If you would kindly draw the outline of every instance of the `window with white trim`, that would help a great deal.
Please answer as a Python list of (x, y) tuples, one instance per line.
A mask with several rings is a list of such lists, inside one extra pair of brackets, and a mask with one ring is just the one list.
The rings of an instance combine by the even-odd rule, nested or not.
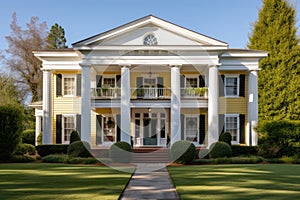
[(225, 117), (225, 132), (230, 132), (232, 137), (232, 143), (239, 143), (239, 133), (240, 129), (239, 124), (239, 114), (226, 114)]
[(233, 97), (239, 96), (239, 76), (237, 75), (225, 75), (224, 85), (225, 89), (225, 96), (232, 97)]
[(116, 86), (115, 82), (115, 78), (104, 78), (103, 81), (103, 85), (110, 88), (115, 88), (115, 84)]
[(198, 125), (199, 120), (198, 115), (185, 115), (185, 140), (193, 142), (198, 142), (199, 140), (198, 136), (199, 124)]
[(70, 141), (70, 136), (72, 131), (75, 130), (76, 130), (76, 115), (71, 114), (69, 115), (63, 115), (62, 119), (62, 123), (63, 127), (62, 128), (63, 132), (62, 135), (63, 143), (69, 143)]
[(72, 76), (70, 75), (66, 75), (68, 76), (63, 76), (63, 95), (66, 96), (74, 96), (75, 94), (75, 88), (76, 90), (75, 85), (76, 78), (73, 74)]
[(186, 87), (188, 87), (197, 88), (198, 86), (198, 78), (186, 78)]

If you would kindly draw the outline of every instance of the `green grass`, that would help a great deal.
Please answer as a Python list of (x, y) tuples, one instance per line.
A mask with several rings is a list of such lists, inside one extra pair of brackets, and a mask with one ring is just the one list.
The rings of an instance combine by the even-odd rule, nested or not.
[(98, 166), (78, 165), (55, 164), (35, 163), (25, 164), (0, 164), (0, 199), (6, 200), (11, 199), (17, 200), (20, 199), (31, 199), (29, 200), (42, 199), (57, 200), (61, 199), (65, 200), (70, 199), (118, 199), (118, 198), (131, 176), (130, 173), (121, 172), (107, 167)]
[(220, 199), (224, 200), (245, 199), (273, 199), (300, 199), (300, 165), (274, 164), (256, 164), (252, 165), (216, 165), (194, 166), (172, 167), (168, 167), (168, 170), (179, 194), (180, 194), (181, 199)]

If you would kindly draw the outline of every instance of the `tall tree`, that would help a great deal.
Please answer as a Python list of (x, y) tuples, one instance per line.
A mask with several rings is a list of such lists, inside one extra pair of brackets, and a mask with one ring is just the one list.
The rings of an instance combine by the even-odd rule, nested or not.
[(41, 61), (34, 57), (32, 52), (35, 50), (40, 50), (45, 49), (46, 43), (47, 31), (47, 27), (46, 22), (38, 23), (38, 17), (32, 17), (29, 23), (26, 24), (26, 29), (22, 29), (18, 24), (16, 14), (15, 12), (12, 17), (12, 22), (10, 26), (11, 30), (11, 34), (6, 37), (9, 46), (6, 52), (7, 54), (5, 60), (7, 67), (13, 72), (20, 82), (21, 82), (25, 85), (27, 90), (32, 98), (32, 102), (42, 99), (42, 82)]
[(6, 104), (15, 105), (22, 105), (20, 104), (24, 101), (25, 95), (22, 91), (21, 87), (19, 87), (16, 80), (8, 75), (0, 72), (0, 105), (8, 105)]
[(299, 42), (296, 36), (297, 31), (296, 24), (296, 11), (290, 2), (283, 0), (263, 0), (263, 5), (259, 13), (258, 20), (254, 23), (252, 32), (249, 39), (248, 47), (251, 49), (256, 49), (268, 51), (269, 56), (260, 62), (260, 68), (262, 69), (259, 73), (258, 85), (259, 89), (259, 118), (262, 120), (277, 120), (281, 119), (300, 120), (300, 65), (300, 61)]
[(60, 49), (67, 48), (66, 44), (65, 31), (61, 26), (56, 23), (51, 27), (51, 28), (50, 32), (47, 38), (47, 49)]

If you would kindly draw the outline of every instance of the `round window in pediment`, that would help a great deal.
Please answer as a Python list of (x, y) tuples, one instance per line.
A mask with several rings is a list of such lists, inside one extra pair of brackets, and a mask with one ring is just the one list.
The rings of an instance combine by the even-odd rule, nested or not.
[(144, 43), (143, 41), (144, 45), (157, 45), (157, 42), (158, 44), (156, 37), (152, 34), (147, 35), (144, 39)]

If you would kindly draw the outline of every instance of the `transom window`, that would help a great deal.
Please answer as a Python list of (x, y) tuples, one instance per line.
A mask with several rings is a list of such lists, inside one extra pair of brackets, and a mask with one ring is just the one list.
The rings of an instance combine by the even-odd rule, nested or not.
[(225, 118), (225, 130), (226, 132), (230, 132), (232, 137), (232, 141), (234, 142), (238, 142), (239, 140), (238, 135), (239, 137), (239, 116), (237, 115), (226, 115)]
[(75, 124), (75, 116), (71, 115), (67, 116), (63, 116), (63, 137), (64, 143), (68, 143), (70, 140), (70, 135), (72, 131), (76, 129)]
[(108, 87), (113, 88), (115, 87), (115, 78), (104, 78), (103, 81), (103, 85)]
[(197, 88), (198, 86), (198, 79), (196, 78), (186, 78), (186, 87), (188, 87)]
[(157, 45), (158, 43), (156, 37), (152, 34), (147, 35), (144, 39), (143, 44), (146, 45)]
[(64, 88), (64, 95), (74, 95), (75, 93), (75, 77), (71, 77), (67, 76), (66, 78), (65, 76), (63, 80), (64, 84), (63, 82)]
[(225, 95), (228, 96), (238, 96), (239, 94), (238, 95), (239, 87), (239, 78), (236, 76), (226, 76), (225, 79)]

